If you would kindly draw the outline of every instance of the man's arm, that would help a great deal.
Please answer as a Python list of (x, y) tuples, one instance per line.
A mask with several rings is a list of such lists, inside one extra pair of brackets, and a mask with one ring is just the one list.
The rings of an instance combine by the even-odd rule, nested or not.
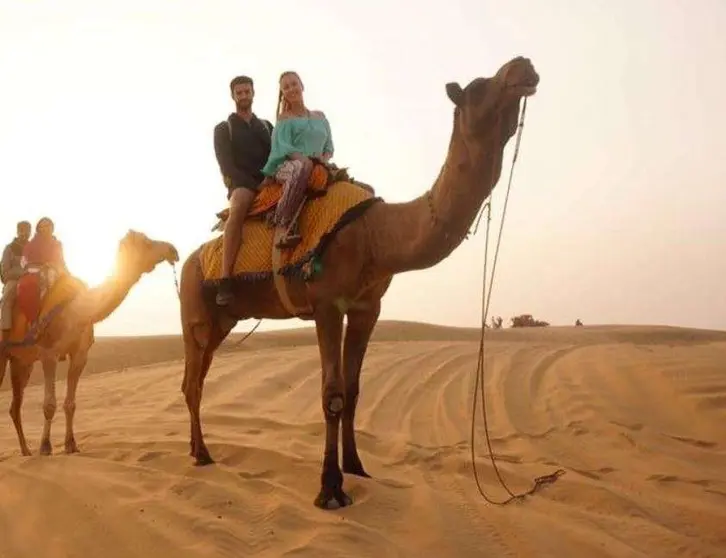
[(271, 137), (274, 130), (274, 126), (270, 121), (265, 119), (264, 121), (266, 126), (267, 127), (270, 134)]
[(66, 263), (64, 255), (64, 251), (62, 243), (59, 241), (57, 241), (57, 256), (59, 264), (60, 270), (68, 274), (68, 269)]
[(214, 147), (215, 155), (221, 171), (223, 175), (230, 178), (235, 186), (241, 186), (246, 185), (256, 187), (257, 183), (252, 176), (237, 167), (234, 163), (232, 152), (232, 146), (227, 125), (225, 122), (216, 126), (214, 130)]
[(11, 247), (7, 246), (3, 251), (2, 260), (0, 263), (0, 268), (2, 272), (2, 277), (4, 282), (19, 279), (23, 272), (22, 267), (17, 266), (13, 267), (13, 259), (14, 259)]

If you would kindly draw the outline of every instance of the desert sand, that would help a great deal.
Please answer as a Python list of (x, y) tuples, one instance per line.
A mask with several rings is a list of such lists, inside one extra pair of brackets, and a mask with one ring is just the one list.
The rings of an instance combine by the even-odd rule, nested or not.
[[(473, 557), (726, 556), (726, 332), (660, 327), (559, 327), (490, 331), (488, 335), (486, 390), (493, 448), (506, 483), (517, 493), (530, 487), (533, 478), (563, 468), (566, 474), (533, 496), (503, 507), (487, 504), (476, 491), (469, 458), (470, 413), (479, 331), (397, 322), (381, 322), (365, 360), (357, 423), (360, 454), (372, 480), (345, 476), (353, 507), (324, 512), (311, 505), (318, 488), (323, 436), (318, 353), (312, 329), (255, 334), (239, 348), (232, 337), (219, 352), (204, 388), (203, 415), (207, 442), (217, 465), (195, 468), (188, 454), (188, 415), (180, 388), (183, 364), (179, 337), (98, 339), (79, 389), (76, 431), (81, 454), (63, 455), (63, 380), (58, 385), (59, 407), (52, 434), (55, 456), (21, 458), (9, 416), (0, 427), (0, 556), (9, 558), (179, 556)], [(28, 389), (23, 415), (31, 448), (37, 452), (42, 423), (42, 373), (38, 366)], [(489, 496), (504, 499), (487, 457), (480, 418), (476, 441), (478, 469)], [(0, 392), (0, 408), (10, 406), (8, 379)]]

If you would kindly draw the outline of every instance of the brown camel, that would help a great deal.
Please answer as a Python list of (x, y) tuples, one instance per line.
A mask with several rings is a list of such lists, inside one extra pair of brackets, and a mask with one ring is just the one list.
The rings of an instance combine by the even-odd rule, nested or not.
[(326, 424), (326, 432), (320, 491), (313, 503), (324, 510), (353, 503), (344, 490), (338, 452), (339, 429), (342, 422), (342, 472), (369, 478), (362, 464), (356, 446), (354, 424), (362, 362), (380, 311), (382, 298), (395, 274), (432, 267), (450, 255), (463, 240), (478, 211), (500, 178), (504, 147), (517, 129), (520, 100), (535, 93), (539, 78), (529, 59), (517, 57), (503, 65), (493, 77), (475, 79), (464, 88), (457, 83), (446, 84), (447, 95), (454, 105), (453, 131), (447, 156), (437, 180), (429, 191), (408, 203), (372, 203), (362, 215), (336, 232), (321, 258), (322, 271), (310, 282), (292, 277), (283, 288), (271, 280), (237, 284), (235, 302), (224, 311), (215, 309), (213, 299), (205, 290), (200, 248), (191, 254), (183, 265), (180, 289), (182, 326), (185, 349), (185, 372), (182, 387), (190, 415), (190, 453), (199, 465), (212, 464), (213, 460), (203, 439), (200, 412), (203, 384), (215, 351), (237, 321), (250, 318), (291, 319), (290, 303), (309, 306), (310, 311), (297, 316), (315, 322), (322, 369), (322, 408)]
[[(47, 292), (57, 313), (49, 312), (47, 321), (39, 320), (41, 325), (32, 343), (26, 346), (18, 343), (26, 332), (3, 332), (4, 339), (0, 347), (0, 385), (4, 377), (6, 366), (9, 360), (12, 385), (12, 399), (10, 412), (17, 434), (22, 455), (31, 456), (22, 427), (21, 410), (24, 392), (35, 362), (41, 360), (45, 378), (45, 391), (43, 407), (45, 420), (40, 445), (40, 454), (51, 455), (50, 430), (56, 407), (55, 380), (57, 357), (69, 358), (66, 393), (64, 408), (66, 420), (65, 451), (72, 454), (79, 451), (74, 435), (73, 422), (76, 405), (76, 393), (79, 380), (87, 361), (89, 351), (94, 342), (93, 325), (107, 318), (122, 302), (143, 274), (152, 271), (160, 262), (176, 263), (179, 259), (176, 248), (169, 243), (152, 240), (140, 232), (130, 231), (120, 241), (114, 273), (98, 287), (88, 288), (81, 281), (69, 276), (61, 279)], [(22, 320), (16, 303), (14, 310), (14, 322)]]

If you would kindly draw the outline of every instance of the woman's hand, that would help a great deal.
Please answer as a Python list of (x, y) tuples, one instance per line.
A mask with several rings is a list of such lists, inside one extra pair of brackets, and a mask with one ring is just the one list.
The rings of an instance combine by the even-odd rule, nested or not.
[(304, 155), (303, 154), (298, 152), (293, 152), (295, 153), (291, 153), (287, 156), (292, 160), (297, 160), (303, 162), (305, 162), (309, 158)]

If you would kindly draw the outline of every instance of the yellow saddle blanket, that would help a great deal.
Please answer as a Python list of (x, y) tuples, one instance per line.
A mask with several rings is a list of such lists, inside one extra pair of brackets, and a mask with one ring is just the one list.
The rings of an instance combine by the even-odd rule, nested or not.
[[(70, 274), (66, 274), (59, 277), (52, 285), (40, 302), (40, 309), (37, 320), (37, 324), (44, 324), (47, 320), (52, 318), (51, 314), (57, 314), (62, 308), (61, 306), (73, 299), (80, 291), (88, 289), (84, 282)], [(19, 299), (13, 304), (12, 321), (12, 326), (4, 340), (16, 343), (24, 341), (32, 325), (30, 321), (20, 309)]]
[[(295, 248), (281, 251), (282, 260), (281, 273), (286, 274), (308, 262), (324, 236), (336, 227), (355, 219), (359, 213), (354, 210), (359, 204), (377, 199), (368, 188), (349, 182), (339, 181), (327, 186), (325, 195), (308, 199), (300, 213), (298, 220), (299, 230), (302, 240)], [(269, 278), (273, 272), (272, 251), (274, 228), (261, 219), (246, 219), (243, 225), (241, 248), (236, 259), (233, 276), (252, 280)], [(222, 235), (204, 244), (200, 252), (201, 267), (205, 281), (217, 281), (221, 275), (222, 251)]]

